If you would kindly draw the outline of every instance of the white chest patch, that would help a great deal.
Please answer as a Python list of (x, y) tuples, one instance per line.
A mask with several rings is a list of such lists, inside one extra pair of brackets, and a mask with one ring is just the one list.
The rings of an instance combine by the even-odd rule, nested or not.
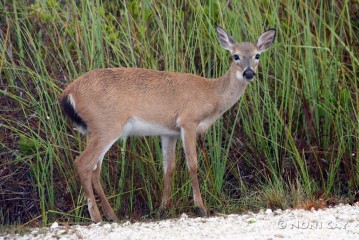
[(143, 120), (135, 118), (131, 118), (133, 119), (128, 120), (124, 127), (122, 134), (122, 137), (131, 136), (153, 136), (166, 135), (175, 136), (180, 134), (179, 130), (169, 128), (165, 126), (159, 124), (147, 122)]

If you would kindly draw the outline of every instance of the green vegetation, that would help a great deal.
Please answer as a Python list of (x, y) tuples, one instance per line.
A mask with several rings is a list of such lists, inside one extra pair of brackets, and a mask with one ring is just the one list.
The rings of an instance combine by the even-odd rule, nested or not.
[[(54, 220), (71, 223), (90, 222), (87, 207), (73, 164), (74, 160), (84, 148), (86, 139), (73, 130), (62, 114), (57, 98), (63, 88), (83, 73), (92, 69), (106, 67), (139, 67), (169, 71), (188, 72), (208, 77), (217, 77), (228, 71), (229, 53), (221, 48), (216, 36), (215, 25), (219, 24), (238, 41), (255, 41), (264, 30), (269, 27), (278, 29), (276, 42), (269, 51), (262, 55), (258, 79), (248, 87), (242, 99), (214, 125), (198, 144), (202, 195), (210, 212), (230, 213), (267, 207), (278, 208), (296, 207), (319, 201), (329, 204), (338, 201), (353, 201), (359, 184), (359, 131), (358, 116), (359, 108), (358, 71), (359, 67), (358, 2), (348, 0), (334, 1), (267, 1), (190, 1), (180, 0), (112, 1), (38, 0), (28, 1), (0, 1), (0, 127), (0, 224), (47, 224)], [(120, 218), (140, 219), (157, 217), (162, 194), (162, 163), (159, 138), (129, 138), (116, 144), (105, 157), (102, 172), (102, 182), (111, 204)], [(192, 193), (182, 149), (177, 147), (177, 169), (172, 182), (172, 207), (167, 216), (176, 216), (182, 212), (192, 212)]]

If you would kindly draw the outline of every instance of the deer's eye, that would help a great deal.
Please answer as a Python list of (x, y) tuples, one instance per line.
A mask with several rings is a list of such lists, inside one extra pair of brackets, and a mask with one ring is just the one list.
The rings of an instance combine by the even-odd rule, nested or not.
[(232, 57), (234, 57), (234, 60), (240, 60), (239, 56), (236, 54)]
[(257, 60), (260, 58), (260, 54), (256, 54), (255, 56), (255, 60), (256, 58)]

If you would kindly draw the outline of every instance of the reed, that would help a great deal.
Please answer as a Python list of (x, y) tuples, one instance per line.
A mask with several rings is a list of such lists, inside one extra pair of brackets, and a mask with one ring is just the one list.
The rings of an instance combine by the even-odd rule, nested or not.
[[(308, 201), (336, 199), (343, 201), (353, 201), (359, 182), (359, 140), (358, 115), (359, 107), (358, 72), (359, 64), (358, 23), (355, 19), (358, 4), (348, 0), (338, 1), (214, 1), (156, 0), (136, 1), (40, 0), (26, 1), (21, 0), (0, 2), (0, 80), (1, 84), (0, 147), (0, 224), (36, 224), (45, 225), (55, 220), (70, 223), (88, 223), (87, 206), (74, 169), (74, 160), (84, 148), (86, 140), (71, 129), (61, 112), (57, 98), (63, 88), (81, 74), (92, 69), (106, 67), (141, 67), (168, 71), (187, 72), (209, 77), (219, 77), (229, 67), (228, 53), (220, 48), (214, 27), (218, 23), (239, 41), (254, 41), (265, 28), (273, 27), (277, 29), (276, 43), (268, 53), (262, 56), (258, 79), (251, 85), (238, 103), (218, 121), (201, 140), (198, 146), (202, 195), (211, 213), (225, 213), (269, 207), (278, 208), (297, 207)], [(162, 163), (159, 138), (129, 138), (116, 144), (104, 158), (102, 183), (111, 203), (119, 217), (132, 219), (157, 218), (162, 186)], [(177, 151), (177, 169), (173, 178), (172, 195), (173, 207), (168, 216), (176, 216), (183, 212), (191, 212), (191, 188), (181, 147)]]

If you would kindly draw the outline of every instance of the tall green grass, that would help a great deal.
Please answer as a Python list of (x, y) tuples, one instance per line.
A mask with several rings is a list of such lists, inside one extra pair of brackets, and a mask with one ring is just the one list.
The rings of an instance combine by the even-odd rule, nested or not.
[[(1, 1), (0, 6), (0, 61), (1, 103), (0, 212), (0, 223), (5, 224), (21, 223), (46, 224), (55, 220), (73, 223), (90, 221), (85, 200), (73, 164), (74, 160), (85, 147), (86, 139), (73, 131), (61, 113), (57, 98), (63, 88), (83, 73), (92, 69), (106, 67), (141, 67), (169, 71), (188, 72), (208, 77), (219, 77), (229, 68), (229, 55), (218, 43), (214, 25), (219, 24), (239, 41), (255, 41), (264, 30), (269, 27), (277, 29), (277, 39), (272, 49), (262, 55), (258, 80), (249, 86), (240, 101), (216, 123), (201, 140), (198, 148), (202, 194), (210, 212), (233, 212), (264, 207), (283, 208), (301, 206), (308, 200), (329, 199), (353, 199), (359, 185), (358, 70), (358, 23), (354, 18), (358, 4), (351, 1), (189, 1), (179, 0), (113, 1), (35, 0), (31, 1)], [(162, 166), (161, 145), (158, 138), (130, 138), (114, 145), (105, 158), (102, 171), (102, 183), (111, 203), (119, 217), (137, 219), (155, 217), (162, 195)], [(177, 148), (177, 168), (172, 184), (172, 209), (168, 216), (174, 216), (184, 211), (191, 212), (192, 192), (181, 147)]]

